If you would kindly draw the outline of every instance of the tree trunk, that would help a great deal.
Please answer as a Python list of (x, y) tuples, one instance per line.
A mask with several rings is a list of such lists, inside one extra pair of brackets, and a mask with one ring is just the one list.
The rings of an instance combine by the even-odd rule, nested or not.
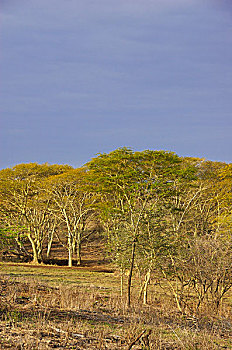
[(123, 289), (124, 277), (124, 273), (123, 269), (121, 269), (121, 273), (120, 284), (120, 294), (122, 298), (123, 296)]
[(37, 248), (35, 243), (33, 239), (29, 233), (28, 236), (28, 237), (30, 241), (32, 246), (33, 256), (33, 263), (38, 264), (39, 264), (39, 261)]
[(54, 231), (53, 229), (48, 238), (47, 248), (47, 252), (46, 255), (48, 259), (50, 255), (50, 254), (53, 241)]
[(68, 255), (68, 266), (71, 267), (72, 267), (72, 248), (71, 250), (69, 246)]
[(68, 266), (71, 267), (72, 267), (72, 263), (73, 249), (72, 244), (71, 233), (69, 230), (68, 235)]
[(149, 269), (145, 277), (144, 286), (143, 300), (143, 304), (146, 305), (147, 303), (147, 293), (148, 287), (150, 280), (150, 269)]
[(43, 262), (42, 253), (42, 246), (41, 242), (37, 242), (37, 252), (38, 260), (40, 263)]
[(132, 242), (131, 257), (131, 262), (130, 269), (128, 277), (127, 294), (127, 307), (130, 307), (131, 303), (131, 286), (133, 270), (134, 266), (135, 254), (136, 243), (134, 238), (133, 244)]
[(79, 241), (77, 242), (76, 251), (77, 261), (77, 265), (81, 265), (81, 241)]

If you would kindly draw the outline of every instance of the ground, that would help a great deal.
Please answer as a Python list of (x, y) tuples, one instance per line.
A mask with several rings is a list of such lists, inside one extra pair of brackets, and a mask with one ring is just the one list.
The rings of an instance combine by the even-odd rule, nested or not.
[[(228, 303), (222, 315), (207, 314), (199, 316), (189, 315), (181, 315), (176, 309), (175, 305), (167, 295), (163, 295), (159, 290), (151, 291), (148, 303), (145, 307), (133, 296), (131, 309), (126, 308), (124, 299), (120, 297), (120, 277), (112, 265), (90, 265), (86, 263), (84, 267), (36, 266), (29, 264), (17, 264), (1, 263), (0, 271), (0, 349), (7, 349), (103, 349), (153, 349), (157, 350), (190, 349), (232, 349), (232, 321), (231, 308)], [(134, 279), (133, 289), (137, 288), (137, 281)], [(141, 338), (134, 342), (141, 334)]]

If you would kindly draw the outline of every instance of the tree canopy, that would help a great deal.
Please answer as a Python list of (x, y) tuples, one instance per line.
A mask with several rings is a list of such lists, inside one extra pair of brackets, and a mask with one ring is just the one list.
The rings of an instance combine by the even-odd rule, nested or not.
[[(152, 150), (136, 151), (123, 147), (108, 153), (99, 154), (81, 168), (75, 169), (68, 165), (56, 165), (31, 163), (18, 165), (0, 171), (0, 233), (1, 251), (8, 250), (20, 257), (26, 257), (37, 263), (43, 262), (49, 257), (55, 237), (66, 250), (68, 265), (72, 266), (74, 259), (78, 265), (82, 263), (82, 245), (99, 230), (104, 238), (105, 246), (110, 259), (120, 271), (121, 279), (121, 293), (124, 294), (124, 279), (127, 279), (126, 289), (127, 305), (131, 305), (132, 281), (135, 272), (139, 274), (141, 281), (140, 298), (143, 294), (143, 302), (147, 303), (147, 292), (151, 277), (161, 281), (172, 294), (180, 311), (190, 306), (188, 300), (192, 292), (197, 296), (197, 302), (194, 307), (196, 312), (206, 300), (211, 300), (216, 305), (220, 304), (224, 295), (231, 287), (232, 272), (230, 262), (232, 258), (232, 164), (208, 161), (202, 158), (180, 157), (173, 152)], [(227, 274), (220, 274), (224, 268)]]

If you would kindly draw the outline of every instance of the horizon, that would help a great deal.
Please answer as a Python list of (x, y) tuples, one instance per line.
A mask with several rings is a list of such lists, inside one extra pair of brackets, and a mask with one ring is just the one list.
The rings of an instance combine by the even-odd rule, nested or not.
[[(77, 169), (83, 167), (89, 162), (93, 159), (102, 154), (108, 154), (116, 150), (122, 148), (126, 148), (124, 147), (123, 146), (116, 149), (112, 150), (108, 152), (97, 153), (84, 163), (78, 166), (75, 166), (71, 164), (67, 163), (51, 163), (46, 161), (44, 162), (40, 162), (36, 161), (32, 162), (27, 162), (17, 163), (11, 166), (8, 166), (4, 168), (0, 168), (0, 170), (8, 169), (9, 168), (10, 169), (18, 165), (25, 164), (36, 164), (41, 165), (45, 164), (52, 165), (66, 165), (70, 166), (74, 169)], [(161, 151), (170, 152), (175, 154), (180, 158), (191, 158), (195, 159), (196, 158), (200, 160), (218, 163), (227, 164), (231, 164), (231, 162), (229, 162), (214, 160), (208, 159), (204, 157), (197, 157), (189, 155), (183, 156), (180, 155), (175, 152), (170, 150), (152, 149), (153, 152), (154, 151)], [(147, 150), (151, 150), (151, 149), (138, 150), (134, 150), (134, 149), (130, 147), (125, 147), (135, 152), (142, 152)]]
[(150, 0), (99, 0), (98, 4), (90, 0), (83, 2), (56, 0), (15, 1), (9, 0), (1, 2), (1, 107), (0, 168), (11, 167), (19, 163), (40, 162), (70, 164), (77, 168), (98, 153), (108, 153), (112, 150), (129, 145), (133, 150), (148, 149), (170, 150), (182, 157), (203, 157), (209, 160), (230, 163), (232, 159), (232, 63), (232, 2), (225, 0), (158, 0), (154, 2)]

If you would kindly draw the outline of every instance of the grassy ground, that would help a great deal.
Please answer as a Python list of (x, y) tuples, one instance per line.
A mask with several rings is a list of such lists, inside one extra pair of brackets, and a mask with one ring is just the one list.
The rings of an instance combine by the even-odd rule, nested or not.
[[(153, 349), (157, 350), (166, 349), (202, 350), (213, 349), (232, 349), (232, 320), (231, 307), (226, 305), (220, 316), (208, 313), (197, 317), (192, 315), (181, 315), (168, 295), (162, 295), (154, 286), (147, 306), (140, 305), (134, 296), (132, 307), (128, 310), (125, 306), (125, 302), (120, 296), (120, 279), (110, 266), (95, 266), (79, 268), (73, 268), (49, 266), (34, 267), (29, 264), (6, 264), (0, 264), (0, 349), (7, 349), (113, 349), (138, 349)], [(134, 291), (138, 285), (134, 279)], [(138, 342), (134, 341), (139, 337)]]

